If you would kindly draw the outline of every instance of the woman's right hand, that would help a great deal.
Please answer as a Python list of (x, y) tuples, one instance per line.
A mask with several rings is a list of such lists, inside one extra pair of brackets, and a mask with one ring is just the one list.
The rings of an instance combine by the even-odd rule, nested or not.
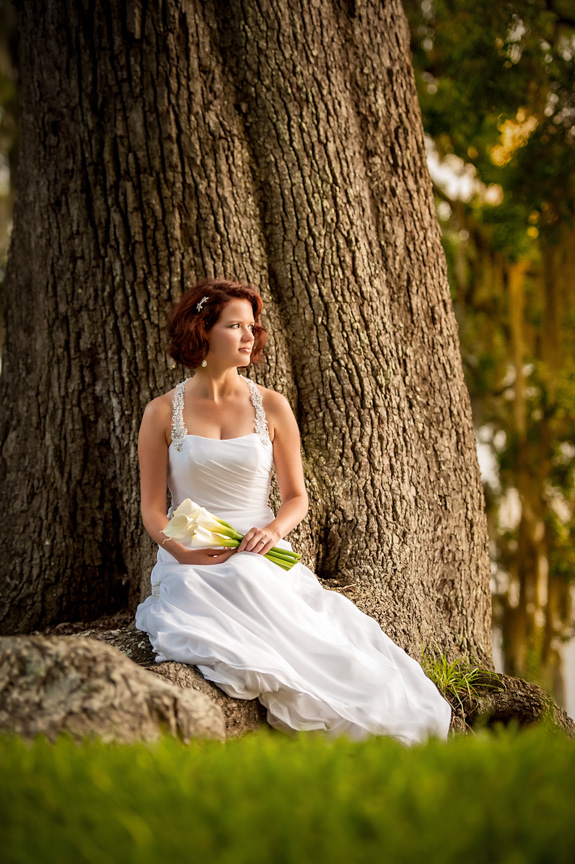
[[(200, 566), (212, 565), (222, 563), (229, 559), (236, 551), (236, 549), (207, 547), (200, 549), (188, 549), (181, 544), (172, 541), (172, 543), (168, 542), (164, 548), (173, 555), (180, 564), (186, 564)], [(179, 549), (170, 549), (170, 545)]]

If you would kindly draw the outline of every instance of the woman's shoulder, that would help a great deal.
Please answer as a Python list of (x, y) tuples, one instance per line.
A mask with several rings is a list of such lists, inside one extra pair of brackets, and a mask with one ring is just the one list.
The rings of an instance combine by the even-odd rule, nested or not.
[(294, 415), (290, 404), (287, 398), (282, 394), (274, 390), (264, 387), (260, 385), (256, 385), (262, 396), (262, 403), (266, 417), (273, 425), (274, 427), (278, 427), (287, 420), (293, 420)]
[(173, 400), (176, 392), (176, 388), (172, 388), (171, 390), (152, 399), (145, 407), (144, 412), (143, 419), (153, 422), (159, 422), (163, 423), (171, 421), (172, 414)]
[(262, 403), (266, 417), (271, 440), (276, 444), (280, 441), (294, 442), (295, 447), (299, 441), (299, 431), (297, 421), (289, 401), (283, 394), (260, 385), (256, 385), (262, 396)]
[(267, 408), (278, 410), (284, 410), (287, 408), (291, 409), (290, 404), (286, 397), (277, 391), (270, 389), (258, 384), (255, 384), (261, 395), (264, 406), (267, 412)]

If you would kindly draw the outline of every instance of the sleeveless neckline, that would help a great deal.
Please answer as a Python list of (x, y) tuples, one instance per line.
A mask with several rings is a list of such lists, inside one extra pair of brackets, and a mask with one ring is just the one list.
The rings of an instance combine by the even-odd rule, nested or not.
[(252, 379), (242, 376), (237, 376), (244, 380), (250, 392), (250, 400), (255, 410), (255, 431), (246, 435), (223, 439), (220, 439), (188, 433), (183, 419), (184, 397), (185, 384), (192, 379), (188, 378), (176, 385), (172, 406), (172, 438), (169, 447), (174, 446), (176, 450), (181, 451), (185, 438), (196, 438), (203, 441), (230, 442), (236, 442), (256, 435), (265, 444), (271, 444), (266, 416), (263, 407), (263, 402), (261, 394)]
[(229, 438), (223, 439), (219, 439), (213, 438), (209, 436), (201, 436), (196, 434), (190, 433), (186, 433), (185, 437), (192, 438), (197, 438), (202, 440), (222, 442), (227, 441), (234, 441), (243, 439), (251, 437), (258, 434), (257, 432), (252, 432), (242, 436), (236, 436)]

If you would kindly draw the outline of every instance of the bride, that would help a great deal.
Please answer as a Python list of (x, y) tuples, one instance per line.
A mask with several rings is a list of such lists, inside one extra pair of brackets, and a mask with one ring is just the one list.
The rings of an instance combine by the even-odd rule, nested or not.
[[(201, 673), (233, 698), (258, 699), (266, 707), (269, 725), (284, 730), (321, 730), (358, 739), (371, 734), (392, 736), (410, 745), (431, 736), (447, 737), (451, 708), (419, 666), (348, 599), (322, 587), (313, 573), (300, 562), (287, 571), (263, 556), (273, 547), (292, 549), (285, 537), (306, 515), (308, 509), (297, 424), (286, 398), (253, 382), (238, 371), (260, 361), (267, 334), (259, 322), (263, 301), (250, 287), (223, 279), (205, 280), (188, 290), (173, 310), (169, 322), (169, 353), (176, 361), (196, 372), (173, 390), (151, 401), (145, 409), (140, 431), (141, 509), (145, 528), (160, 548), (151, 576), (152, 593), (136, 610), (136, 627), (148, 634), (158, 662), (173, 660), (197, 666)], [(192, 548), (163, 534), (172, 511), (188, 497), (245, 534), (238, 548)], [(276, 472), (282, 504), (275, 515), (268, 504), (272, 466)], [(171, 507), (166, 517), (166, 484), (171, 494)]]

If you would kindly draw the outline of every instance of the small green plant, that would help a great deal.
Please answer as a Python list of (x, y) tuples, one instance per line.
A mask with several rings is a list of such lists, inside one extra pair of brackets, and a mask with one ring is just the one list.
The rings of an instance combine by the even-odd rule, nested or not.
[(447, 699), (451, 697), (456, 700), (463, 714), (465, 715), (464, 707), (462, 699), (466, 697), (470, 699), (479, 695), (479, 690), (484, 688), (497, 690), (505, 689), (505, 684), (496, 674), (488, 670), (472, 665), (462, 658), (451, 661), (443, 654), (431, 658), (423, 647), (422, 649), (422, 666), (425, 672)]

